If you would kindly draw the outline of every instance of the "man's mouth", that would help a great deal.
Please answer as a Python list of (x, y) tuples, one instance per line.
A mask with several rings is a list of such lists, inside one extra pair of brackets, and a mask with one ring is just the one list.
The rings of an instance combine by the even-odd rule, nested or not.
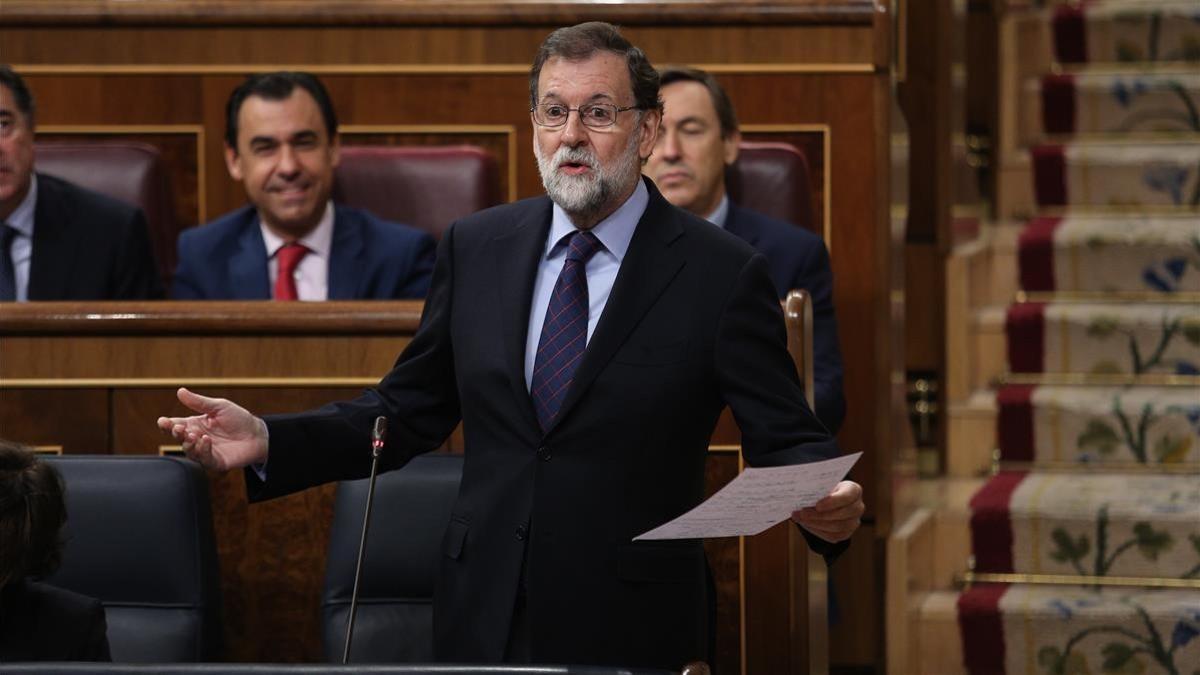
[(560, 172), (570, 175), (580, 175), (591, 170), (591, 166), (589, 164), (581, 162), (564, 162), (559, 165)]
[(272, 192), (284, 198), (293, 198), (300, 197), (306, 194), (309, 188), (309, 185), (289, 185), (285, 186), (281, 186), (271, 189)]
[(673, 169), (659, 175), (656, 182), (664, 184), (678, 184), (689, 180), (692, 178), (690, 173), (684, 170), (678, 169)]

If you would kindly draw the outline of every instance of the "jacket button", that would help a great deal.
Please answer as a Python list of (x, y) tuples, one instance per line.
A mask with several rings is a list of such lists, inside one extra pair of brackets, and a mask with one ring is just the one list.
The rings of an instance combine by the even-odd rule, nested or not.
[(547, 446), (542, 446), (537, 449), (537, 456), (539, 460), (544, 461), (549, 461), (552, 456), (551, 450)]
[(528, 529), (525, 525), (521, 525), (516, 528), (515, 536), (518, 541), (523, 541), (527, 538), (528, 534)]

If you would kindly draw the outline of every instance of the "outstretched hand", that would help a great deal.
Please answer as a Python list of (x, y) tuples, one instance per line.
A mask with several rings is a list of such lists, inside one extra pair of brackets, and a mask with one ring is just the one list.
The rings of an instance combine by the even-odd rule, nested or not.
[(208, 469), (222, 471), (243, 467), (256, 463), (265, 463), (267, 458), (268, 437), (265, 422), (230, 400), (206, 397), (196, 394), (185, 388), (180, 388), (177, 393), (178, 400), (188, 408), (200, 414), (188, 417), (158, 417), (157, 426), (180, 442), (187, 456)]
[(861, 485), (852, 481), (841, 481), (835, 487), (832, 492), (813, 506), (793, 512), (792, 519), (811, 533), (831, 543), (836, 543), (848, 539), (860, 525), (860, 519), (865, 510), (865, 505), (862, 498), (863, 493)]

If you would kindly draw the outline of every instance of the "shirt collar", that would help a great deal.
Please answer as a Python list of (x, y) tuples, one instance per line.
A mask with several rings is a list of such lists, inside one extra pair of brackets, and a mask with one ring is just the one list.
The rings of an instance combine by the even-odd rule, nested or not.
[(24, 236), (32, 239), (34, 227), (35, 206), (37, 195), (37, 177), (34, 173), (30, 178), (30, 187), (24, 199), (9, 216), (5, 222), (12, 228)]
[(724, 228), (727, 220), (729, 208), (729, 201), (728, 194), (724, 193), (721, 200), (715, 209), (704, 218), (719, 227)]
[[(648, 206), (649, 194), (643, 180), (639, 179), (634, 192), (620, 207), (590, 230), (600, 241), (606, 250), (620, 262), (626, 253), (637, 225)], [(546, 244), (545, 257), (549, 259), (564, 249), (563, 238), (577, 229), (562, 208), (555, 202), (552, 211), (552, 219), (549, 236)]]
[[(310, 255), (314, 254), (323, 259), (329, 260), (333, 232), (334, 216), (334, 208), (331, 200), (326, 203), (325, 210), (316, 227), (306, 235), (296, 241), (308, 249)], [(288, 242), (269, 229), (260, 217), (259, 222), (268, 258), (274, 257), (278, 250)]]

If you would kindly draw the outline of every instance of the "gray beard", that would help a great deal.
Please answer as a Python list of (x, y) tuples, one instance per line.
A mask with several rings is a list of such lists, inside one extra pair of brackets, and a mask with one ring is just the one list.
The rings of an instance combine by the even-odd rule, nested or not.
[[(535, 155), (545, 191), (574, 221), (588, 222), (611, 206), (612, 201), (627, 190), (629, 185), (640, 175), (641, 163), (637, 154), (638, 135), (631, 135), (629, 143), (613, 168), (605, 169), (591, 150), (584, 147), (560, 147), (551, 159), (546, 159), (535, 137), (534, 144)], [(556, 170), (564, 162), (586, 163), (593, 170), (584, 176), (569, 176)]]

